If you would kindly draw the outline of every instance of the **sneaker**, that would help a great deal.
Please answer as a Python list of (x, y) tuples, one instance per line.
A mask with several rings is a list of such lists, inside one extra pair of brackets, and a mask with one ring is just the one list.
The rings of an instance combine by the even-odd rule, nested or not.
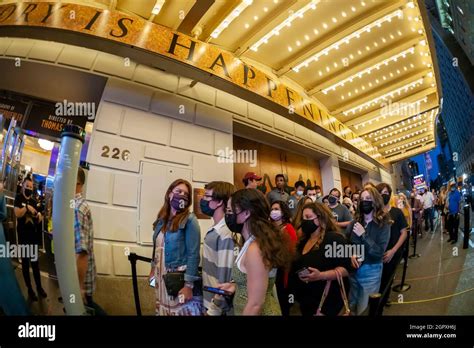
[(456, 244), (457, 242), (457, 240), (453, 240), (452, 239), (451, 244)]
[(452, 241), (453, 241), (450, 237), (447, 241), (448, 243)]
[(28, 289), (28, 296), (30, 300), (34, 302), (39, 300), (38, 299), (38, 298), (35, 293), (32, 289)]
[(38, 294), (41, 298), (45, 298), (47, 297), (47, 293), (45, 292), (43, 288), (39, 288), (38, 290)]

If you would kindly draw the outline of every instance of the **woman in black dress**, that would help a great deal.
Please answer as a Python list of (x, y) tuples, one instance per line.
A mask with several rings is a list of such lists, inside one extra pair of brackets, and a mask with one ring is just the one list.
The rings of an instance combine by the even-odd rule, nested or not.
[(303, 316), (311, 316), (315, 315), (321, 300), (327, 281), (332, 280), (327, 297), (321, 310), (324, 315), (333, 316), (337, 315), (344, 309), (344, 304), (337, 279), (336, 268), (343, 277), (343, 281), (347, 295), (349, 290), (348, 272), (352, 271), (349, 246), (345, 237), (339, 230), (335, 223), (329, 208), (320, 203), (309, 203), (304, 206), (301, 227), (303, 233), (297, 245), (296, 256), (291, 272), (293, 288)]

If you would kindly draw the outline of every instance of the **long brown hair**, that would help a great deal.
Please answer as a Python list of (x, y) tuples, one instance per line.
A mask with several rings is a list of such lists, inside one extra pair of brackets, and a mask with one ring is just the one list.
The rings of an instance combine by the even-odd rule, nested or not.
[(295, 215), (292, 221), (293, 223), (294, 228), (297, 230), (302, 226), (299, 225), (301, 225), (303, 209), (304, 206), (310, 202), (306, 203), (304, 202), (309, 199), (310, 199), (309, 196), (306, 195), (302, 197), (298, 202)]
[(188, 201), (186, 205), (182, 211), (177, 212), (175, 216), (171, 218), (171, 231), (177, 231), (180, 224), (188, 217), (189, 213), (189, 208), (192, 204), (192, 188), (191, 184), (187, 181), (183, 179), (177, 179), (171, 183), (166, 192), (164, 198), (164, 202), (157, 216), (157, 218), (153, 224), (153, 229), (154, 231), (160, 219), (163, 223), (161, 228), (161, 232), (165, 233), (171, 216), (171, 208), (169, 196), (176, 186), (183, 184), (187, 187), (189, 194)]
[(282, 231), (271, 223), (268, 218), (270, 214), (270, 206), (264, 195), (259, 190), (251, 189), (242, 189), (235, 192), (232, 196), (231, 205), (235, 213), (237, 207), (242, 211), (247, 211), (251, 214), (248, 219), (250, 233), (253, 235), (260, 249), (265, 266), (269, 268), (278, 267), (288, 268), (292, 260), (293, 252), (289, 238), (286, 232)]
[[(303, 206), (302, 211), (306, 209), (311, 209), (318, 217), (320, 228), (320, 235), (318, 241), (313, 248), (318, 248), (324, 238), (327, 231), (330, 231), (342, 234), (334, 219), (332, 212), (326, 205), (318, 202), (314, 202), (312, 203), (308, 203)], [(307, 235), (303, 235), (299, 238), (298, 245), (298, 249), (302, 249), (311, 236)]]
[(358, 208), (355, 216), (355, 220), (364, 225), (364, 215), (362, 211), (362, 192), (367, 191), (372, 199), (374, 208), (373, 213), (373, 221), (381, 227), (385, 224), (390, 224), (392, 222), (388, 213), (384, 211), (384, 204), (383, 199), (376, 187), (369, 185), (365, 185), (363, 190), (362, 190), (360, 195)]

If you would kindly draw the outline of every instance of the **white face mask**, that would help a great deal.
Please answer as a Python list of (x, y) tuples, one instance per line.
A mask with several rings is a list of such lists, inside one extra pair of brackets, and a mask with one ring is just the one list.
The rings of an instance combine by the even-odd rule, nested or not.
[(309, 196), (310, 199), (314, 202), (316, 202), (317, 197), (315, 196)]
[(297, 191), (296, 192), (297, 196), (302, 196), (304, 192), (305, 191), (299, 190)]

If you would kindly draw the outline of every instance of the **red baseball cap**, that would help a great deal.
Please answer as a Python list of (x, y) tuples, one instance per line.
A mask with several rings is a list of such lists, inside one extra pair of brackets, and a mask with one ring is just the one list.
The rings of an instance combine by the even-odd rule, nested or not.
[(247, 179), (260, 180), (263, 178), (259, 176), (254, 172), (247, 172), (244, 177), (244, 179)]

